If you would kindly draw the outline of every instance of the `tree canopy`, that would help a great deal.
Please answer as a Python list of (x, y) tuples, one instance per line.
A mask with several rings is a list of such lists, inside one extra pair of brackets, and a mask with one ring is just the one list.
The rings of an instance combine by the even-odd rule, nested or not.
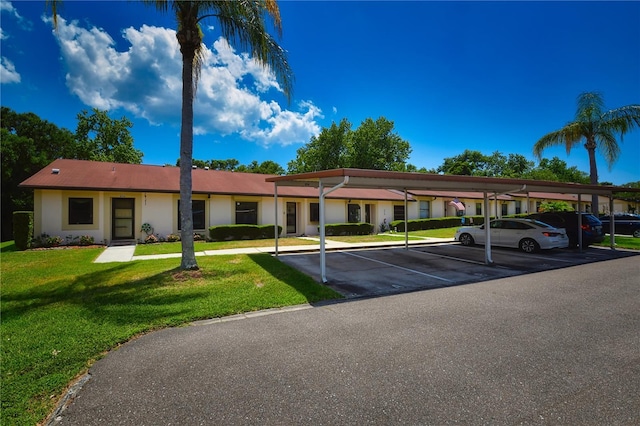
[(108, 112), (94, 108), (90, 114), (86, 109), (77, 115), (78, 122), (75, 135), (77, 143), (76, 158), (112, 162), (138, 164), (142, 162), (143, 152), (135, 149), (133, 145), (133, 139), (128, 130), (134, 126), (128, 118), (124, 117), (118, 120), (109, 118)]
[[(267, 160), (261, 163), (254, 160), (249, 164), (245, 165), (241, 165), (237, 159), (216, 160), (214, 159), (207, 161), (203, 160), (193, 159), (192, 165), (201, 168), (208, 168), (212, 170), (233, 171), (249, 173), (270, 174), (281, 175), (285, 173), (284, 169), (277, 163), (271, 160)], [(180, 162), (179, 158), (175, 165), (180, 166)]]
[(42, 119), (34, 113), (18, 113), (7, 107), (2, 106), (0, 114), (0, 128), (1, 134), (0, 145), (2, 184), (1, 204), (2, 218), (2, 241), (12, 239), (12, 212), (18, 210), (33, 210), (33, 191), (17, 187), (20, 183), (53, 161), (58, 158), (122, 162), (140, 164), (143, 153), (133, 148), (133, 140), (129, 133), (130, 121), (124, 117), (120, 120), (109, 119), (107, 111), (94, 110), (91, 115), (84, 111), (78, 115), (78, 128), (75, 133)]
[(402, 139), (394, 130), (394, 122), (380, 116), (376, 121), (370, 118), (365, 119), (356, 130), (352, 130), (350, 121), (343, 119), (338, 124), (334, 123), (328, 128), (323, 128), (318, 136), (313, 136), (309, 143), (298, 149), (296, 158), (288, 163), (288, 174), (310, 172), (338, 168), (356, 168), (382, 170), (407, 171), (408, 166), (406, 162), (411, 152), (411, 148), (409, 142)]
[(549, 159), (542, 158), (537, 166), (520, 154), (511, 154), (505, 155), (497, 151), (488, 156), (479, 151), (466, 150), (457, 156), (445, 158), (442, 164), (435, 171), (439, 173), (459, 175), (500, 177), (506, 177), (541, 180), (582, 183), (589, 183), (589, 177), (586, 173), (579, 170), (575, 166), (569, 167), (566, 162), (556, 157)]
[[(589, 176), (591, 184), (598, 185), (598, 175), (596, 161), (596, 149), (604, 157), (611, 169), (620, 154), (620, 148), (615, 136), (619, 133), (621, 142), (624, 134), (640, 125), (640, 105), (629, 105), (614, 109), (605, 108), (603, 96), (595, 92), (584, 92), (577, 97), (577, 108), (574, 120), (560, 129), (547, 134), (537, 141), (533, 148), (533, 153), (540, 159), (545, 148), (557, 145), (564, 145), (568, 154), (572, 149), (583, 142), (588, 154), (590, 166)], [(598, 212), (598, 195), (592, 195), (592, 212)]]

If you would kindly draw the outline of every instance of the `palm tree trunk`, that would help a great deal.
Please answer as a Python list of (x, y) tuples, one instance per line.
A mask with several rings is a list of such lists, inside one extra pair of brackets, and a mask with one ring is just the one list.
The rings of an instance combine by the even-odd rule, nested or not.
[(183, 81), (182, 100), (182, 115), (180, 141), (180, 208), (182, 256), (181, 265), (181, 270), (199, 270), (195, 256), (193, 232), (192, 201), (192, 178), (193, 124), (193, 63), (195, 52), (190, 46), (181, 46), (183, 64), (182, 77)]
[[(596, 163), (596, 157), (595, 153), (596, 145), (594, 140), (588, 139), (585, 147), (588, 152), (590, 168), (590, 182), (593, 186), (598, 184), (598, 175)], [(598, 195), (592, 194), (591, 212), (597, 215), (599, 209), (599, 205)]]

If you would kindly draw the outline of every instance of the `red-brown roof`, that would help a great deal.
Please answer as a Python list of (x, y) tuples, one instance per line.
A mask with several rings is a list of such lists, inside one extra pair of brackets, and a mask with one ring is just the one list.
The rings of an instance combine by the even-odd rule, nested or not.
[[(179, 193), (179, 167), (130, 164), (63, 159), (58, 159), (20, 184), (21, 187), (47, 189), (148, 192)], [(270, 175), (199, 169), (193, 169), (192, 174), (192, 192), (198, 194), (274, 196), (274, 184), (265, 181)], [(384, 189), (341, 188), (328, 196), (330, 198), (368, 200), (403, 201), (404, 195)], [(278, 186), (278, 196), (308, 198), (317, 198), (319, 194), (318, 189), (313, 187), (290, 187)]]

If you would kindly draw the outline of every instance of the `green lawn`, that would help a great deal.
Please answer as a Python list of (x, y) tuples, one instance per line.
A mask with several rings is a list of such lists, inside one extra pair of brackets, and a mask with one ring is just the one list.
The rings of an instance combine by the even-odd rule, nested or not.
[(408, 233), (411, 235), (424, 237), (441, 238), (454, 238), (455, 232), (459, 227), (452, 227), (450, 228), (432, 229), (428, 230), (414, 231)]
[[(404, 234), (379, 234), (377, 235), (365, 235), (343, 236), (327, 236), (326, 238), (327, 240), (344, 242), (351, 243), (374, 242), (404, 242)], [(409, 239), (415, 240), (419, 238), (413, 237), (410, 234)]]
[[(640, 250), (640, 238), (636, 238), (629, 236), (617, 236), (616, 234), (615, 240), (616, 248), (630, 249), (635, 250)], [(610, 236), (606, 234), (604, 241), (600, 243), (593, 244), (599, 246), (610, 247)]]
[(265, 254), (212, 256), (198, 258), (201, 270), (189, 273), (178, 271), (179, 259), (172, 259), (111, 264), (92, 264), (103, 249), (86, 248), (15, 252), (11, 244), (3, 244), (1, 259), (2, 286), (0, 290), (2, 361), (0, 368), (2, 387), (0, 425), (32, 425), (42, 421), (51, 411), (69, 383), (109, 350), (139, 334), (169, 326), (178, 326), (194, 320), (341, 297), (331, 290), (316, 283), (310, 278)]
[[(275, 239), (262, 239), (258, 240), (247, 240), (229, 241), (215, 242), (195, 241), (194, 248), (196, 252), (200, 252), (210, 250), (218, 250), (240, 248), (263, 247), (271, 247), (275, 245)], [(135, 255), (153, 255), (158, 254), (181, 253), (181, 242), (161, 242), (163, 243), (141, 244), (136, 245)], [(278, 238), (278, 246), (307, 245), (319, 245), (319, 242), (300, 238)]]

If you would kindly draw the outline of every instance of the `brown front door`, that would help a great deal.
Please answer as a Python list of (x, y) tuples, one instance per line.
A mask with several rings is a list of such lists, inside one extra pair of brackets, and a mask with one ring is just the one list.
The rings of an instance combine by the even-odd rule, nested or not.
[(296, 234), (296, 225), (297, 221), (296, 212), (296, 202), (286, 202), (286, 234)]
[(135, 200), (131, 198), (114, 198), (112, 201), (112, 240), (134, 239), (134, 212)]

